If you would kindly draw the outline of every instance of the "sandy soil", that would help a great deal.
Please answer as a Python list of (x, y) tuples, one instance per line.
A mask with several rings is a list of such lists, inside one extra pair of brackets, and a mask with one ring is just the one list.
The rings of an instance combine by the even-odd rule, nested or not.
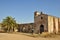
[(48, 38), (36, 37), (38, 38), (30, 37), (25, 35), (19, 34), (14, 34), (4, 33), (0, 33), (0, 40), (60, 40), (60, 36), (56, 38)]

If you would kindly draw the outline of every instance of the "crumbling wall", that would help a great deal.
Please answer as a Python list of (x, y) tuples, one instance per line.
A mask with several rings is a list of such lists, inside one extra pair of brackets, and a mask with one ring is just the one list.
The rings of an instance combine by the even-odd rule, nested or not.
[(18, 28), (19, 27), (18, 29), (20, 33), (21, 32), (31, 33), (31, 31), (34, 27), (34, 24), (33, 23), (29, 23), (27, 24), (19, 24)]

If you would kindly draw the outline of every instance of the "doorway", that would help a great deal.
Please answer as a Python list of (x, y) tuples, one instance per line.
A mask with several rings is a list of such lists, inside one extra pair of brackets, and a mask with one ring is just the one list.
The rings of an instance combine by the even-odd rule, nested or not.
[(40, 33), (44, 32), (44, 25), (40, 25)]

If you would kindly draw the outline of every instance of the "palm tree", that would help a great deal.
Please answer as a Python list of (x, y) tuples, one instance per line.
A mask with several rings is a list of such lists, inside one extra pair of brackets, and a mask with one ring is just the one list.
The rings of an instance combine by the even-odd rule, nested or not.
[(12, 16), (7, 16), (4, 20), (3, 18), (2, 25), (3, 26), (7, 29), (7, 32), (12, 32), (16, 29), (13, 28), (17, 28), (17, 24), (15, 18), (10, 17)]

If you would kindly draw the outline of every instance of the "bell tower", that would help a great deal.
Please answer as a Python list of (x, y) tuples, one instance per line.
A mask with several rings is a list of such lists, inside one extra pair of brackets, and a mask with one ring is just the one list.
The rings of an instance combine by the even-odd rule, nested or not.
[(37, 11), (34, 12), (34, 17), (36, 17), (40, 15), (41, 14)]

